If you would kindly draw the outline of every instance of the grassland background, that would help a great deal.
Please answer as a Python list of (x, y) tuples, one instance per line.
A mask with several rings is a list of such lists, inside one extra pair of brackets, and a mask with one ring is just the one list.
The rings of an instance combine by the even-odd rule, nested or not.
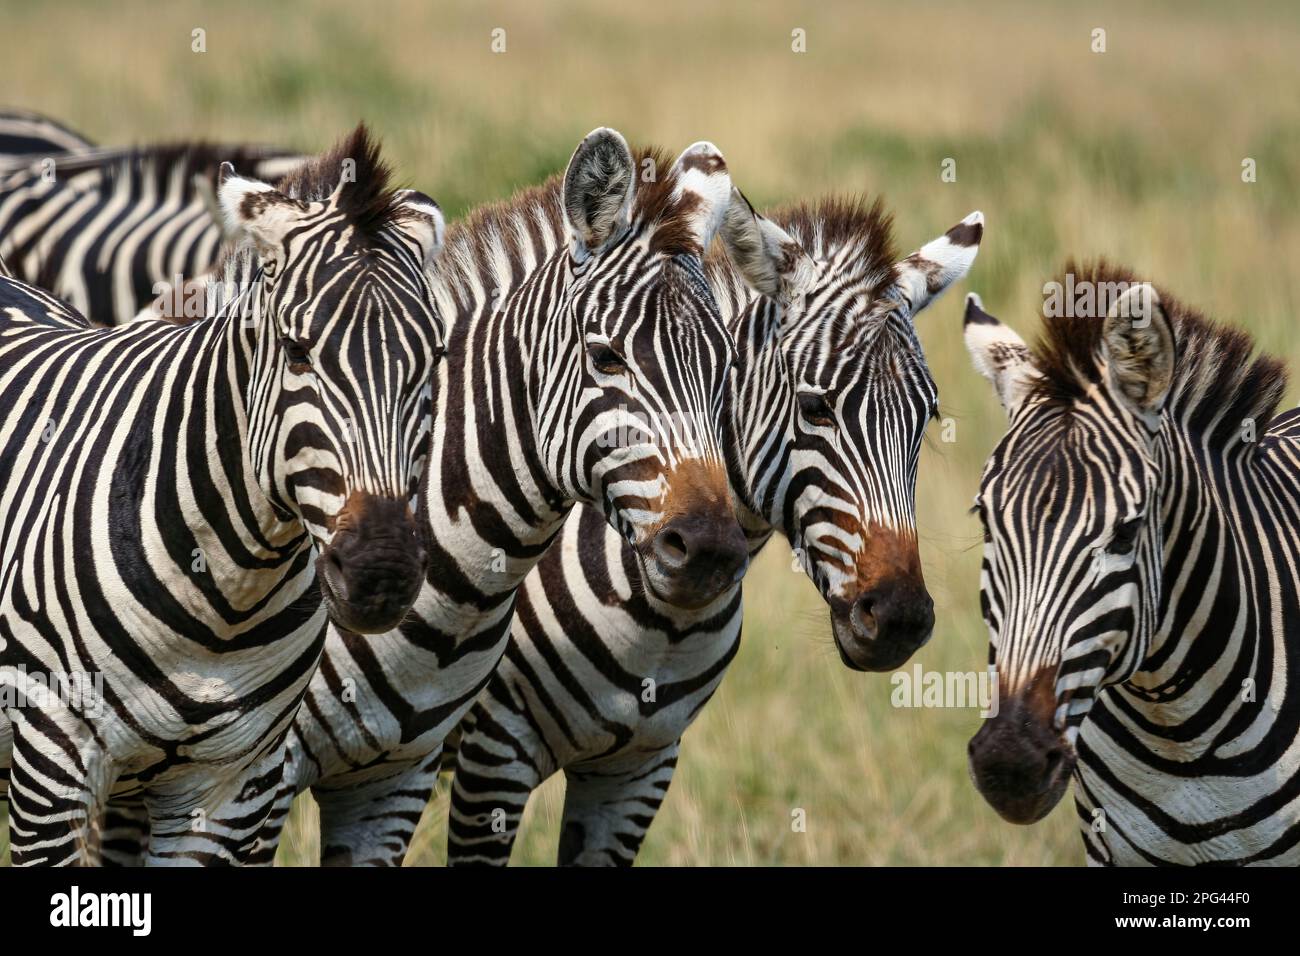
[[(561, 169), (576, 141), (597, 124), (676, 150), (705, 137), (724, 150), (735, 180), (759, 206), (835, 192), (883, 193), (896, 214), (899, 245), (913, 248), (977, 207), (987, 214), (986, 239), (968, 283), (994, 312), (1032, 334), (1044, 283), (1068, 255), (1108, 255), (1161, 282), (1213, 315), (1251, 329), (1262, 346), (1300, 365), (1294, 315), (1300, 294), (1300, 10), (1295, 3), (955, 3), (446, 2), (194, 3), (39, 3), (5, 0), (0, 3), (0, 103), (46, 111), (105, 143), (200, 137), (321, 148), (363, 116), (380, 132), (404, 179), (437, 197), (451, 216)], [(686, 738), (680, 771), (640, 858), (645, 864), (1079, 864), (1082, 857), (1068, 802), (1035, 828), (1005, 825), (978, 799), (965, 773), (965, 743), (979, 721), (972, 710), (894, 710), (886, 676), (848, 673), (837, 660), (820, 600), (777, 543), (764, 554), (746, 582), (746, 640), (724, 686)], [(922, 316), (919, 331), (957, 441), (932, 440), (923, 455), (918, 503), (925, 572), (940, 615), (934, 640), (916, 658), (929, 670), (978, 670), (984, 665), (986, 638), (977, 609), (978, 528), (966, 513), (981, 463), (1002, 429), (1002, 416), (959, 342), (962, 289)], [(534, 798), (514, 860), (541, 864), (554, 859), (563, 785), (555, 779)], [(427, 814), (410, 862), (437, 863), (443, 856), (445, 786)], [(311, 805), (301, 805), (288, 833), (280, 862), (301, 863), (315, 852)], [(1091, 30), (1107, 30), (1107, 53), (1091, 53)], [(191, 30), (206, 29), (207, 53), (191, 53)], [(791, 809), (807, 811), (807, 833), (791, 832)], [(1256, 184), (1240, 180), (1245, 156), (1259, 164)], [(490, 32), (505, 28), (507, 52), (492, 54)], [(957, 182), (940, 182), (940, 163), (955, 158)], [(806, 30), (807, 53), (790, 51), (794, 28)]]

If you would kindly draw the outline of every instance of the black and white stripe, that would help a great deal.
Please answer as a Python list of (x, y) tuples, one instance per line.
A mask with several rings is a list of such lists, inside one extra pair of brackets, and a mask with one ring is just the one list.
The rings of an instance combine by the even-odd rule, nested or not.
[(987, 531), (980, 591), (1000, 687), (999, 711), (971, 740), (971, 774), (986, 799), (1011, 822), (1034, 823), (1054, 807), (1072, 780), (1088, 860), (1097, 864), (1300, 864), (1300, 456), (1300, 412), (1275, 413), (1286, 383), (1280, 363), (1252, 356), (1253, 344), (1244, 333), (1219, 327), (1128, 272), (1104, 265), (1074, 270), (1075, 285), (1117, 292), (1096, 312), (1046, 319), (1042, 346), (1033, 350), (971, 297), (965, 335), (977, 368), (991, 380), (1011, 423), (986, 465), (976, 503)]
[[(748, 554), (726, 499), (725, 467), (714, 436), (726, 369), (734, 351), (705, 281), (701, 257), (729, 200), (729, 178), (720, 154), (707, 143), (690, 148), (671, 166), (658, 154), (631, 155), (616, 132), (596, 131), (577, 152), (564, 179), (478, 212), (455, 230), (447, 260), (433, 276), (444, 314), (453, 317), (447, 378), (438, 391), (441, 426), (434, 436), (432, 488), (423, 495), (431, 513), (429, 582), (414, 619), (399, 633), (362, 642), (345, 631), (332, 632), (327, 656), (290, 739), (290, 781), (260, 859), (268, 861), (293, 794), (313, 784), (324, 817), (327, 860), (397, 862), (406, 848), (400, 829), (412, 829), (435, 778), (441, 739), (480, 690), (505, 645), (515, 586), (540, 555), (574, 501), (599, 501), (610, 520), (644, 554), (648, 574), (671, 600), (699, 602), (729, 585)], [(130, 859), (133, 813), (122, 803), (108, 826)], [(665, 537), (689, 548), (662, 550)]]
[[(125, 323), (174, 284), (178, 275), (200, 285), (227, 235), (216, 208), (215, 178), (222, 163), (230, 163), (238, 173), (275, 184), (305, 161), (303, 156), (262, 147), (188, 143), (144, 148), (71, 148), (67, 151), (17, 154), (0, 149), (0, 256), (19, 279), (51, 291), (92, 320), (108, 325)], [(43, 124), (21, 137), (17, 117), (0, 114), (0, 145), (16, 150), (38, 144), (38, 134), (61, 143)]]
[[(376, 147), (361, 127), (335, 150), (300, 171), (281, 191), (225, 170), (218, 189), (221, 206), (241, 239), (220, 261), (206, 290), (211, 312), (189, 324), (148, 320), (100, 330), (58, 300), (22, 282), (0, 278), (0, 692), (0, 784), (8, 791), (12, 860), (20, 865), (94, 860), (98, 811), (112, 792), (140, 794), (151, 817), (150, 859), (155, 862), (236, 862), (252, 847), (281, 780), (282, 739), (318, 661), (328, 617), (362, 630), (389, 628), (408, 608), (425, 568), (409, 506), (429, 428), (429, 380), (442, 332), (426, 270), (441, 241), (441, 217), (428, 197), (391, 190)], [(69, 680), (77, 674), (101, 677), (103, 694), (72, 700), (32, 693), (43, 679)], [(355, 162), (355, 182), (339, 178), (344, 159)], [(323, 607), (316, 567), (329, 579)]]
[[(473, 214), (452, 228), (435, 276), (439, 305), (449, 320), (449, 355), (435, 393), (435, 429), (421, 502), (431, 569), (411, 619), (397, 632), (365, 640), (331, 628), (323, 660), (289, 735), (285, 793), (274, 824), (282, 823), (294, 793), (310, 788), (320, 808), (323, 863), (399, 864), (437, 780), (442, 743), (490, 677), (507, 642), (516, 589), (547, 548), (575, 502), (592, 503), (634, 550), (652, 585), (671, 600), (706, 602), (732, 582), (748, 558), (727, 497), (726, 473), (715, 431), (734, 349), (704, 275), (702, 257), (729, 201), (730, 180), (721, 156), (709, 143), (695, 144), (670, 165), (655, 153), (634, 157), (616, 132), (597, 129), (578, 146), (565, 177)], [(699, 553), (662, 555), (660, 537), (675, 532)], [(641, 416), (686, 427), (647, 435), (629, 423)], [(268, 833), (263, 860), (273, 854), (279, 826)]]
[(8, 109), (0, 112), (0, 169), (7, 168), (17, 162), (25, 163), (29, 160), (82, 150), (93, 149), (95, 144), (82, 135), (62, 123), (42, 114), (23, 110)]
[[(896, 263), (881, 206), (834, 202), (759, 218), (737, 193), (724, 232), (729, 255), (713, 262), (710, 278), (740, 350), (725, 417), (730, 481), (752, 554), (776, 534), (784, 536), (830, 606), (837, 644), (846, 664), (858, 669), (891, 669), (928, 638), (932, 619), (916, 556), (914, 493), (918, 453), (938, 399), (911, 320), (971, 266), (982, 234), (982, 216), (974, 214), (914, 255)], [(447, 853), (450, 864), (507, 863), (525, 803), (533, 789), (558, 770), (567, 777), (559, 863), (590, 865), (631, 864), (672, 779), (681, 736), (712, 695), (739, 646), (742, 614), (739, 584), (695, 612), (672, 607), (647, 590), (631, 551), (586, 508), (568, 519), (560, 539), (524, 583), (505, 659), (459, 729)], [(863, 614), (873, 617), (871, 630), (854, 624)]]

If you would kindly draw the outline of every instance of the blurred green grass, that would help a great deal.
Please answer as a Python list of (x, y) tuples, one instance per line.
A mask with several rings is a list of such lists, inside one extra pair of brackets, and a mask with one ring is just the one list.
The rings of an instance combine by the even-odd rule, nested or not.
[[(1082, 10), (1066, 3), (662, 3), (397, 2), (370, 9), (342, 0), (312, 4), (120, 4), (110, 18), (97, 4), (0, 2), (0, 89), (13, 105), (48, 111), (104, 143), (184, 138), (254, 139), (305, 149), (319, 149), (363, 116), (382, 136), (402, 178), (437, 198), (451, 217), (561, 169), (581, 135), (600, 124), (676, 151), (703, 137), (721, 146), (738, 185), (760, 206), (837, 191), (883, 193), (896, 215), (899, 246), (916, 247), (977, 207), (987, 214), (987, 236), (968, 283), (995, 313), (1032, 336), (1045, 282), (1068, 256), (1107, 255), (1160, 282), (1210, 314), (1250, 329), (1262, 346), (1297, 365), (1300, 235), (1300, 12), (1292, 2), (1102, 4)], [(1082, 856), (1069, 801), (1034, 828), (1005, 825), (976, 795), (965, 772), (965, 743), (979, 722), (974, 710), (895, 710), (887, 676), (851, 674), (838, 663), (818, 596), (774, 543), (748, 578), (743, 648), (717, 696), (687, 735), (676, 780), (641, 855), (644, 864), (1080, 864)], [(962, 288), (922, 316), (919, 331), (957, 440), (945, 444), (934, 430), (923, 456), (917, 502), (924, 566), (940, 617), (934, 639), (916, 658), (928, 670), (981, 670), (987, 655), (977, 602), (978, 528), (966, 513), (985, 457), (1003, 429), (1002, 413), (964, 355), (959, 322)], [(514, 860), (527, 865), (554, 861), (563, 784), (554, 779), (534, 797)], [(445, 786), (426, 813), (410, 863), (440, 863), (444, 852)], [(304, 799), (287, 831), (280, 863), (314, 859), (313, 807)], [(191, 53), (191, 30), (207, 30), (207, 54)], [(807, 54), (791, 53), (791, 29), (806, 30)], [(1093, 28), (1107, 30), (1107, 53), (1090, 52)], [(506, 53), (491, 53), (491, 30), (506, 29)], [(1240, 180), (1244, 157), (1257, 160), (1258, 182)], [(957, 182), (939, 179), (943, 159), (956, 160)], [(806, 810), (807, 832), (791, 832), (794, 808)]]

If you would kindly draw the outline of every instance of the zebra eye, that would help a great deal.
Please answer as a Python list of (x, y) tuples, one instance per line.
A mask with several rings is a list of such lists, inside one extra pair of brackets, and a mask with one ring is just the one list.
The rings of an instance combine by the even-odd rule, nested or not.
[(1138, 534), (1141, 528), (1141, 518), (1134, 518), (1120, 523), (1116, 528), (1112, 537), (1109, 549), (1112, 553), (1124, 555), (1132, 551)]
[(815, 426), (822, 427), (829, 427), (834, 425), (834, 416), (832, 408), (824, 395), (810, 392), (799, 392), (798, 397), (799, 410), (806, 421)]
[(303, 374), (310, 371), (312, 367), (309, 352), (305, 346), (287, 336), (281, 336), (280, 341), (281, 346), (285, 353), (290, 371), (296, 374)]
[(627, 371), (627, 366), (623, 358), (610, 346), (602, 343), (594, 343), (588, 346), (588, 354), (594, 367), (601, 373), (607, 375), (616, 375)]

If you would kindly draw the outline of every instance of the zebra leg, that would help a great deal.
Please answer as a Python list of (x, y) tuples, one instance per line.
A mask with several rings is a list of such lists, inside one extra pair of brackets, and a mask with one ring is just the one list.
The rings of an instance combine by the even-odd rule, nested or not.
[(13, 744), (8, 792), (11, 859), (14, 866), (55, 865), (93, 865), (99, 861), (98, 835), (100, 815), (114, 779), (111, 764), (87, 722), (73, 711), (57, 705), (50, 708), (27, 707), (13, 708), (7, 713), (12, 724)]
[(677, 763), (679, 743), (675, 743), (635, 768), (603, 769), (598, 765), (590, 769), (566, 768), (566, 794), (558, 858), (559, 866), (631, 866), (667, 792)]
[(441, 747), (395, 776), (337, 789), (314, 787), (312, 791), (320, 810), (321, 866), (401, 866), (424, 811), (436, 787), (441, 761)]
[(123, 798), (114, 798), (109, 801), (100, 833), (100, 841), (102, 864), (106, 867), (143, 867), (148, 851), (150, 827), (147, 808), (141, 796)]
[(481, 700), (462, 724), (451, 794), (448, 824), (447, 862), (449, 866), (504, 866), (508, 864), (527, 800), (538, 785), (557, 769), (548, 749), (540, 739), (531, 722), (513, 710), (490, 712)]
[(297, 786), (286, 770), (285, 778), (281, 782), (261, 831), (252, 850), (245, 859), (245, 866), (273, 866), (276, 857), (281, 836), (288, 819), (292, 805), (297, 795)]
[(194, 773), (176, 775), (164, 784), (151, 783), (144, 796), (150, 819), (147, 866), (205, 865), (244, 865), (250, 862), (278, 794), (283, 775), (283, 751), (273, 747), (270, 753), (256, 760), (236, 778), (217, 777), (210, 768), (196, 768)]

